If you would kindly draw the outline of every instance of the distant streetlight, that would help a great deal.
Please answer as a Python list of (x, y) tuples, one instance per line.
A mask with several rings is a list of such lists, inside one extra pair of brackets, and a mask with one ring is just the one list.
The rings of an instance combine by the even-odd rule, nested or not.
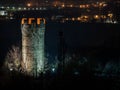
[(15, 7), (12, 7), (12, 9), (15, 9)]
[(38, 8), (35, 9), (38, 10)]
[(75, 18), (73, 16), (72, 21), (75, 21)]
[(29, 3), (26, 5), (29, 7), (32, 5)]
[(63, 3), (62, 5), (63, 9), (65, 6)]
[(72, 3), (70, 6), (71, 7), (73, 7)]
[(24, 7), (24, 11), (25, 10), (28, 8)]
[(77, 20), (81, 20), (80, 16), (79, 18), (78, 16)]
[(95, 19), (99, 19), (99, 16), (97, 15), (94, 16)]
[(19, 7), (18, 10), (21, 10), (23, 8)]

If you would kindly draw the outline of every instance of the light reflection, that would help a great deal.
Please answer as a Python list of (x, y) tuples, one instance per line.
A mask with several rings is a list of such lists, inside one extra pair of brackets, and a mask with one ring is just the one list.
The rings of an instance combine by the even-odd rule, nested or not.
[(19, 7), (18, 10), (21, 10), (23, 8)]

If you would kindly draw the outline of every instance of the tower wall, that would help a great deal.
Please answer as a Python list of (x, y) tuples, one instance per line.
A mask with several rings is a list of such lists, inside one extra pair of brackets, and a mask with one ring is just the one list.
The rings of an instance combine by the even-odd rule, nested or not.
[(41, 23), (39, 25), (36, 23), (29, 24), (25, 23), (21, 25), (22, 35), (22, 55), (23, 65), (22, 65), (25, 72), (30, 75), (39, 76), (40, 73), (44, 71), (44, 62), (45, 56), (44, 58), (45, 54), (44, 48), (45, 30), (45, 25), (44, 21), (41, 21)]

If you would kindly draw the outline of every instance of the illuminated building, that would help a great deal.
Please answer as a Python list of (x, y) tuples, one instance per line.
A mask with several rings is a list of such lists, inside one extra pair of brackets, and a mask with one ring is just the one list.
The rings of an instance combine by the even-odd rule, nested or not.
[[(22, 65), (24, 66), (22, 66), (26, 73), (26, 74), (31, 75), (36, 77), (40, 75), (40, 73), (44, 72), (44, 57), (45, 59), (44, 55), (45, 55), (44, 49), (44, 45), (45, 29), (45, 25), (44, 21), (40, 21), (40, 22), (38, 21), (33, 23), (29, 23), (30, 21), (28, 23), (22, 21), (21, 30), (22, 28), (22, 58), (23, 62)], [(31, 21), (31, 19), (33, 20), (34, 18), (30, 18)]]

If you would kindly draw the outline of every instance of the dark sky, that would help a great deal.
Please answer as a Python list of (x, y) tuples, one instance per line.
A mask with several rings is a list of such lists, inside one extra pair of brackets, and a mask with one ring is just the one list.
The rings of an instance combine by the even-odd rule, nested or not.
[(10, 4), (19, 3), (23, 3), (27, 1), (30, 1), (28, 0), (0, 0), (0, 3), (6, 4)]

